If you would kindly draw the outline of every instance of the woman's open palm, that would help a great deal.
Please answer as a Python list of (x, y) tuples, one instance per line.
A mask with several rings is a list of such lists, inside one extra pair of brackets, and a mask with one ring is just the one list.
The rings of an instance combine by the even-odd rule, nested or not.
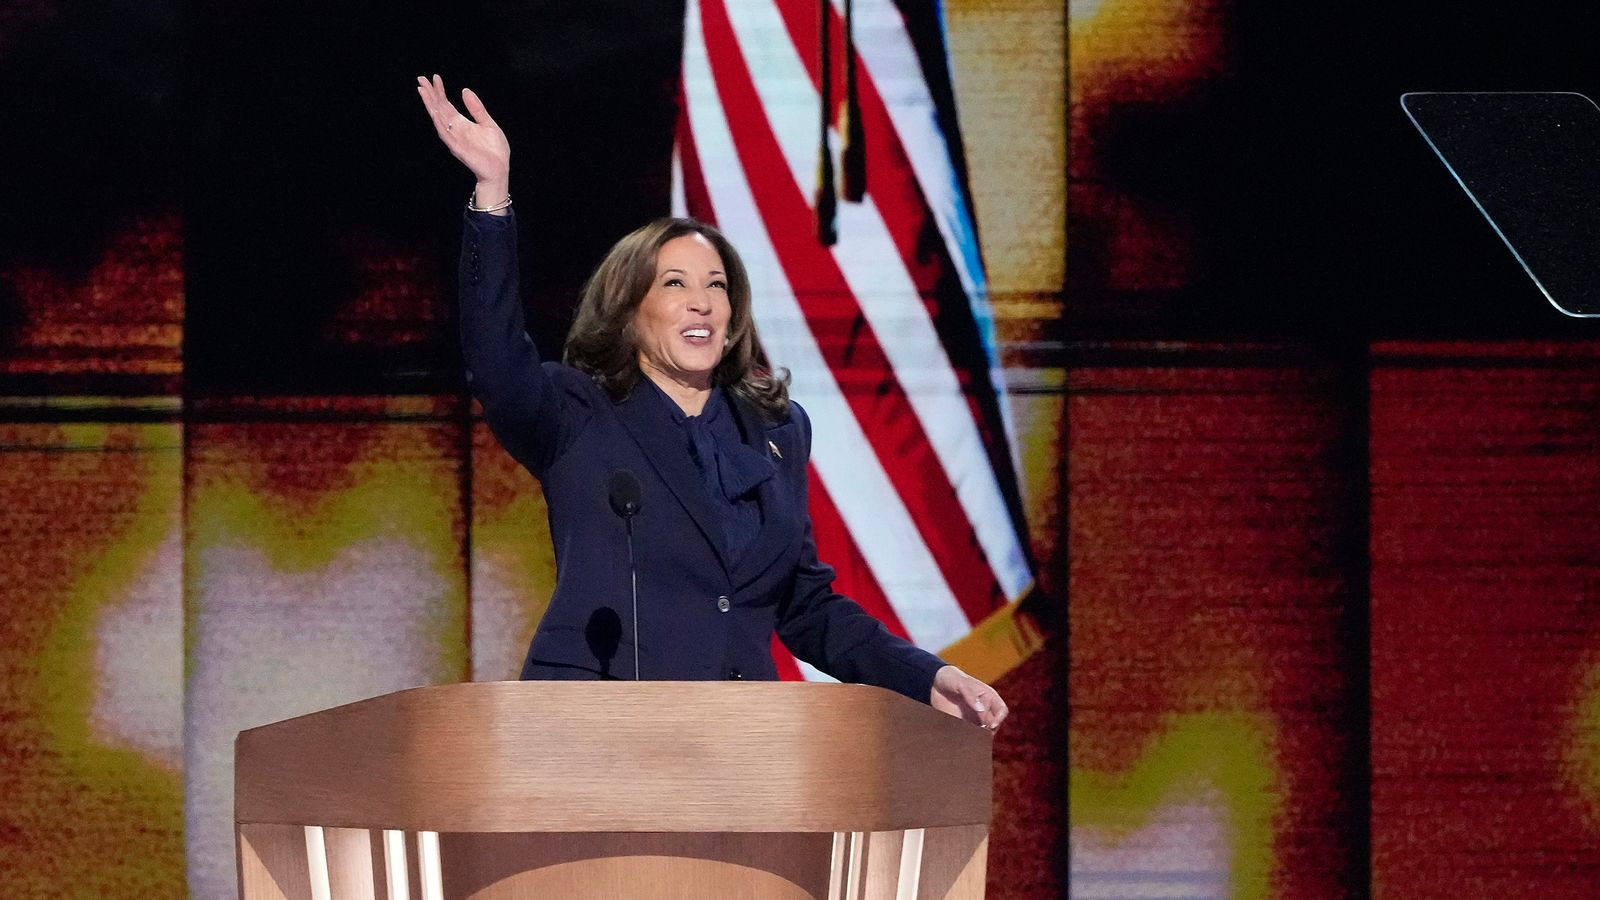
[[(462, 90), (462, 99), (470, 118), (460, 112), (448, 98), (441, 77), (436, 74), (430, 80), (419, 75), (417, 89), (440, 139), (451, 153), (472, 171), (480, 184), (504, 183), (509, 177), (510, 148), (508, 140), (475, 93), (469, 89)], [(498, 198), (484, 197), (481, 202), (496, 202)]]

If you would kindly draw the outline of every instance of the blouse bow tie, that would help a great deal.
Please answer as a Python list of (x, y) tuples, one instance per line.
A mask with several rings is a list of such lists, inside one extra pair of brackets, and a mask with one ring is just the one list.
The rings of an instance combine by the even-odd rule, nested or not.
[(731, 502), (745, 495), (776, 474), (775, 466), (769, 458), (741, 442), (717, 441), (713, 435), (709, 421), (702, 421), (706, 416), (685, 418), (684, 424), (690, 440), (691, 449), (709, 486), (719, 491), (724, 499)]
[(721, 389), (712, 390), (699, 416), (688, 416), (659, 387), (655, 390), (675, 421), (684, 431), (689, 442), (689, 451), (711, 494), (731, 504), (776, 474), (776, 468), (771, 459), (737, 439), (738, 427), (725, 419), (730, 416), (728, 404)]

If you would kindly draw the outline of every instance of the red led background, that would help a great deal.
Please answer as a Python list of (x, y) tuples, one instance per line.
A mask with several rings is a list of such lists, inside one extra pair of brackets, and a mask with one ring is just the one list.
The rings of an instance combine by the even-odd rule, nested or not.
[(1600, 489), (1600, 344), (1496, 343), (1475, 344), (1385, 344), (1376, 349), (1372, 384), (1373, 866), (1376, 891), (1386, 897), (1503, 896), (1592, 897), (1600, 886), (1600, 715), (1600, 558), (1596, 542)]
[(1596, 86), (1579, 43), (1595, 31), (1553, 8), (1505, 17), (1485, 5), (1402, 4), (1371, 14), (1252, 4), (1073, 3), (1067, 300), (1073, 893), (1078, 896), (1423, 897), (1594, 896), (1600, 889), (1600, 825), (1594, 801), (1600, 719), (1595, 713), (1600, 513), (1600, 368), (1592, 322), (1564, 319), (1547, 305), (1397, 109), (1403, 90)]

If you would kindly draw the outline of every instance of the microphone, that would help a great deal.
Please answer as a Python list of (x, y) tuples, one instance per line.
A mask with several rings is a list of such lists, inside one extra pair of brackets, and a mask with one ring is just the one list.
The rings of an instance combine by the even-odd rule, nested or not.
[(608, 481), (608, 498), (612, 511), (626, 524), (631, 592), (632, 596), (633, 637), (635, 672), (635, 681), (640, 680), (637, 583), (632, 536), (632, 520), (641, 510), (642, 490), (637, 478), (630, 470), (620, 469), (611, 474)]

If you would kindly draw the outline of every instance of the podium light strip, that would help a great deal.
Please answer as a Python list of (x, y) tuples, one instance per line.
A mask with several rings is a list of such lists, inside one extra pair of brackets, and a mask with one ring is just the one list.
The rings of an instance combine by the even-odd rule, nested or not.
[(442, 875), (440, 858), (439, 835), (433, 831), (422, 831), (417, 833), (418, 847), (418, 860), (422, 900), (443, 900)]
[(843, 900), (846, 870), (848, 866), (849, 832), (834, 832), (830, 863), (829, 886), (827, 896), (829, 900)]
[(827, 900), (841, 900), (845, 894), (845, 855), (851, 847), (845, 842), (850, 840), (850, 835), (836, 830), (834, 836), (834, 850), (827, 860)]
[(844, 900), (863, 900), (863, 890), (866, 844), (868, 835), (864, 832), (851, 832), (847, 877)]
[(332, 896), (324, 831), (321, 826), (304, 826), (305, 844), (310, 882), (310, 891), (312, 900), (332, 900)]
[(406, 855), (404, 832), (396, 830), (383, 831), (385, 867), (388, 887), (388, 900), (410, 900), (409, 889), (409, 878)]
[(899, 874), (896, 887), (896, 900), (917, 900), (921, 872), (925, 830), (919, 828), (903, 831)]

